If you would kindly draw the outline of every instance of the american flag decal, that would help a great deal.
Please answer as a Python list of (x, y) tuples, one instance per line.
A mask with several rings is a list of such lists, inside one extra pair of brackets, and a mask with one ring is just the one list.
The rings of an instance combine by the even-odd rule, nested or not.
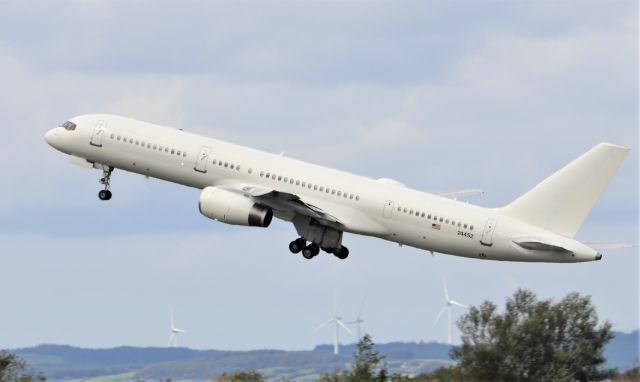
[(432, 226), (433, 229), (439, 230), (441, 229), (441, 225), (439, 224), (433, 223)]

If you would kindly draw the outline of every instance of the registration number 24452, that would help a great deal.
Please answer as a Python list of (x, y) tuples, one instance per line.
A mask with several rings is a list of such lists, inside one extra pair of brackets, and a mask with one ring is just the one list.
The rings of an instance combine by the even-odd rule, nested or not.
[(463, 236), (469, 238), (473, 238), (473, 234), (471, 233), (458, 230), (457, 233), (459, 236)]

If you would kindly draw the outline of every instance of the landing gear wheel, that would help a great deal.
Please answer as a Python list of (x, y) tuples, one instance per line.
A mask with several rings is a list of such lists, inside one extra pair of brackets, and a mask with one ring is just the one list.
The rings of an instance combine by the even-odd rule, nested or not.
[(348, 257), (349, 253), (349, 251), (347, 247), (343, 246), (334, 250), (334, 255), (338, 258), (342, 260), (346, 259)]
[(111, 199), (112, 198), (112, 194), (111, 191), (107, 190), (100, 190), (98, 194), (100, 200), (106, 201)]
[(103, 175), (99, 182), (104, 185), (104, 189), (100, 191), (98, 195), (100, 200), (106, 201), (111, 199), (112, 195), (111, 191), (109, 191), (110, 185), (110, 179), (114, 168), (110, 166), (107, 170), (103, 170)]
[(320, 249), (319, 249), (318, 245), (312, 243), (303, 249), (302, 252), (303, 257), (307, 259), (311, 259), (319, 254)]
[(296, 254), (300, 252), (305, 248), (306, 244), (306, 240), (300, 238), (293, 241), (289, 244), (289, 249), (292, 253)]

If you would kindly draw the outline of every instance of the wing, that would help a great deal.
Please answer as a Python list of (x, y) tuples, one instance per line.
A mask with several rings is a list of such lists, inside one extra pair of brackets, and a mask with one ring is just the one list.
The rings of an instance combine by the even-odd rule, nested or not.
[(449, 198), (456, 200), (462, 198), (466, 198), (478, 195), (480, 195), (484, 194), (484, 191), (477, 189), (465, 189), (461, 190), (455, 190), (453, 191), (436, 193), (436, 195)]
[(257, 202), (261, 203), (277, 211), (287, 214), (296, 213), (310, 217), (322, 223), (330, 225), (342, 225), (343, 223), (337, 218), (321, 208), (301, 199), (298, 195), (294, 194), (252, 185), (241, 185), (238, 190), (244, 194), (251, 197)]

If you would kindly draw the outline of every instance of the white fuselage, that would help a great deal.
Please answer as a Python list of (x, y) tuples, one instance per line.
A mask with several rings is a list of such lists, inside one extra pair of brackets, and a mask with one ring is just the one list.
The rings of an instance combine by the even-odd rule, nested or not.
[[(577, 241), (525, 223), (501, 214), (499, 209), (489, 209), (411, 189), (385, 181), (377, 180), (221, 141), (175, 129), (110, 115), (82, 115), (70, 120), (78, 126), (72, 132), (60, 127), (49, 130), (45, 139), (55, 148), (72, 156), (75, 161), (84, 161), (97, 167), (108, 166), (200, 189), (212, 186), (230, 186), (252, 185), (297, 195), (306, 202), (327, 211), (341, 222), (339, 229), (346, 232), (377, 237), (397, 243), (431, 251), (466, 257), (498, 260), (548, 262), (578, 262), (600, 259), (596, 251)], [(514, 243), (513, 238), (529, 236), (544, 239), (560, 244), (571, 252), (563, 252), (526, 249)], [(275, 215), (289, 221), (292, 216), (285, 214)]]

